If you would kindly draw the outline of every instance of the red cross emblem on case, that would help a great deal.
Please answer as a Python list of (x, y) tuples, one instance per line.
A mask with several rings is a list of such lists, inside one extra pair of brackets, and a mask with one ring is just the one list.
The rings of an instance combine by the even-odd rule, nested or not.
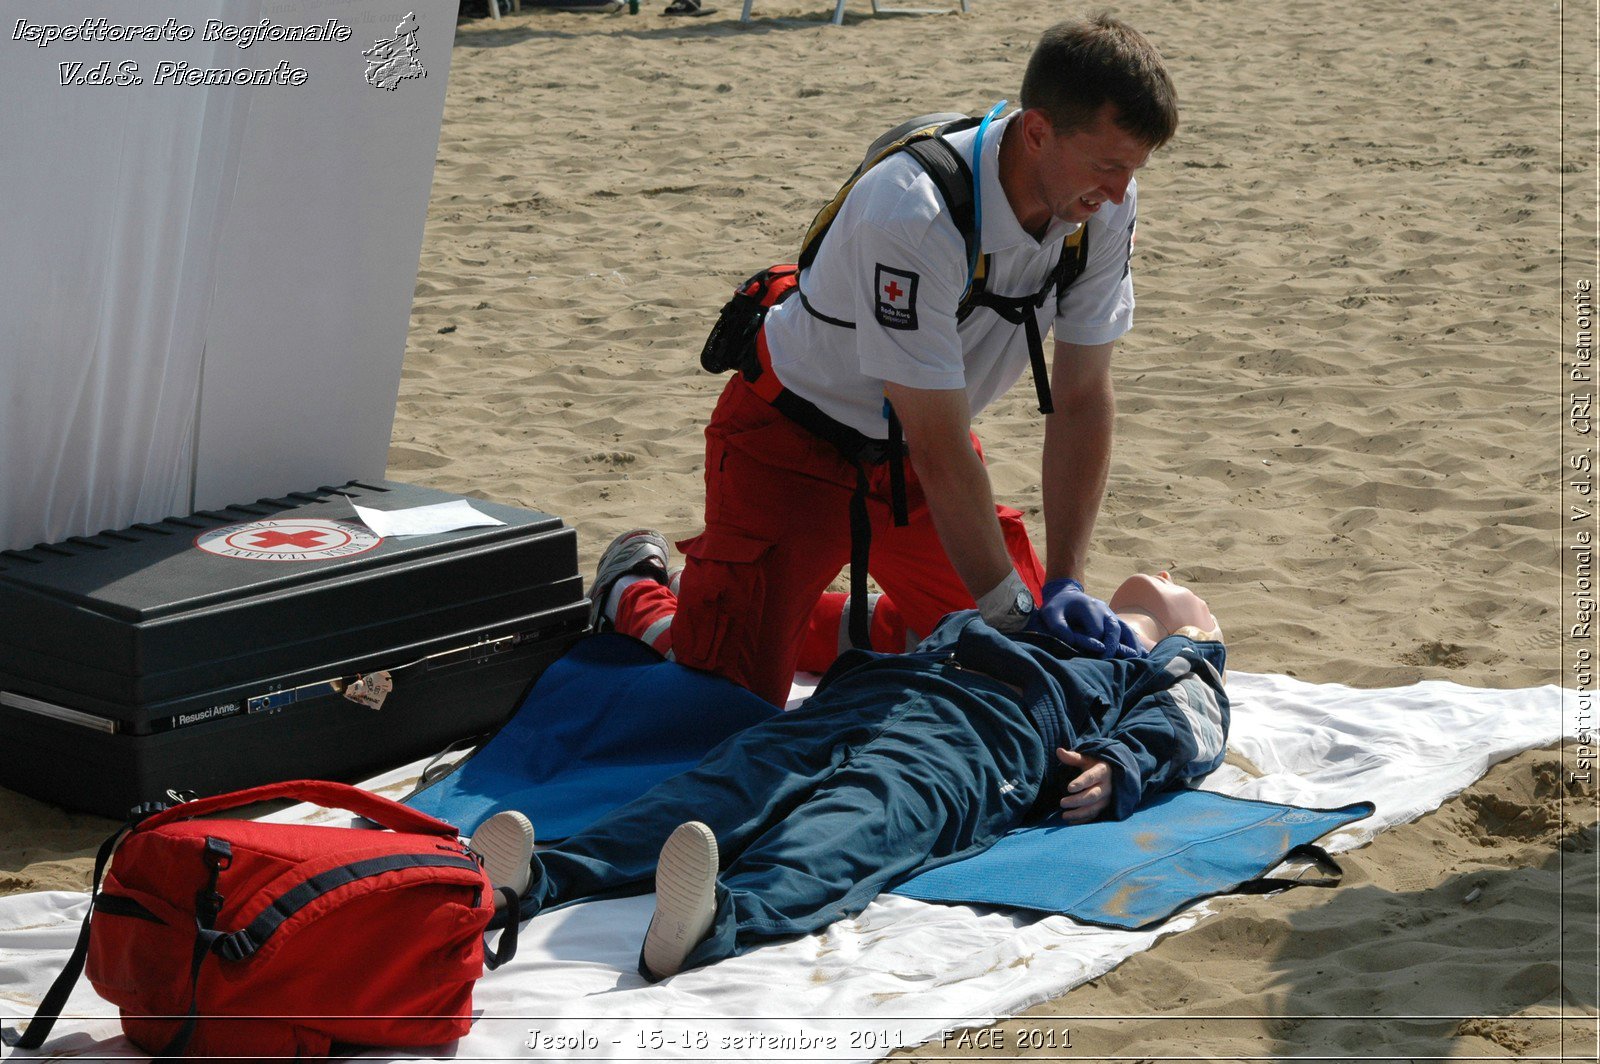
[(307, 548), (319, 546), (328, 534), (318, 530), (310, 529), (291, 534), (279, 531), (265, 532), (251, 539), (250, 546), (258, 548), (268, 548), (284, 546)]
[(254, 562), (317, 562), (359, 554), (378, 546), (383, 540), (357, 521), (302, 517), (289, 515), (232, 525), (205, 532), (195, 538), (195, 546), (201, 551), (226, 558)]

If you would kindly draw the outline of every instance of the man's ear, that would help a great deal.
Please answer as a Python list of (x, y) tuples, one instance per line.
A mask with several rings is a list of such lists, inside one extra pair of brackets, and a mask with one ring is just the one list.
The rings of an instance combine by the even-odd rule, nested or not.
[(1053, 126), (1045, 111), (1039, 107), (1023, 110), (1016, 120), (1021, 126), (1022, 141), (1029, 155), (1036, 156), (1042, 152), (1048, 139), (1054, 132)]

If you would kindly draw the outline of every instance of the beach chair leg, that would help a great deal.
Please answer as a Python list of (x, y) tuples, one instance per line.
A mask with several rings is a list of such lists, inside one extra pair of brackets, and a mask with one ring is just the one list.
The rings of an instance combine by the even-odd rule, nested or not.
[(750, 19), (753, 0), (744, 0), (742, 13), (739, 21), (747, 23)]
[(836, 7), (832, 21), (833, 25), (841, 25), (844, 15), (844, 11), (846, 0), (837, 0)]
[[(872, 0), (872, 11), (875, 16), (881, 13), (916, 14), (937, 14), (948, 13), (945, 9), (913, 7), (909, 8), (883, 6), (879, 0)], [(970, 14), (970, 0), (960, 0), (960, 9), (963, 14)], [(840, 6), (842, 12), (842, 0)]]
[(487, 7), (490, 20), (498, 21), (501, 18), (498, 7), (498, 0), (487, 0)]

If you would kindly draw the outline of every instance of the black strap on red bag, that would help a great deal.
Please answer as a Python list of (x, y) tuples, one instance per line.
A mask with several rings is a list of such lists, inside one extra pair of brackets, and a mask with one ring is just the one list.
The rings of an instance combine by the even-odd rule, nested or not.
[[(104, 842), (96, 854), (89, 905), (70, 958), (44, 998), (24, 1033), (9, 1027), (0, 1032), (0, 1042), (19, 1049), (37, 1050), (50, 1034), (85, 966), (90, 942), (92, 922), (105, 870), (120, 840), (131, 831), (152, 829), (166, 823), (288, 796), (352, 812), (388, 829), (455, 838), (456, 828), (426, 814), (344, 785), (292, 780), (171, 806), (151, 802), (133, 809), (130, 819)], [(217, 891), (218, 877), (233, 861), (229, 842), (207, 835), (202, 855), (208, 869), (207, 883), (195, 896), (196, 931), (189, 975), (190, 1003), (182, 1024), (165, 1046), (154, 1055), (154, 1064), (163, 1064), (182, 1055), (198, 1024), (198, 982), (206, 956), (213, 954), (227, 960), (243, 960), (263, 946), (278, 927), (313, 900), (353, 881), (404, 867), (457, 863), (471, 859), (450, 855), (392, 855), (343, 866), (313, 878), (278, 900), (245, 928), (229, 934), (214, 927), (226, 899)], [(520, 923), (518, 896), (510, 887), (495, 888), (504, 905), (485, 930), (502, 932), (497, 947), (484, 950), (485, 966), (492, 971), (515, 957)]]
[(38, 1048), (44, 1041), (59, 1018), (66, 1000), (82, 972), (87, 956), (90, 933), (90, 921), (104, 871), (120, 839), (148, 817), (165, 808), (163, 803), (136, 806), (127, 822), (113, 833), (100, 847), (95, 859), (89, 908), (82, 924), (72, 953), (66, 965), (41, 1002), (40, 1006), (25, 1032), (20, 1033), (14, 1028), (0, 1029), (0, 1041), (9, 1046), (29, 1050)]

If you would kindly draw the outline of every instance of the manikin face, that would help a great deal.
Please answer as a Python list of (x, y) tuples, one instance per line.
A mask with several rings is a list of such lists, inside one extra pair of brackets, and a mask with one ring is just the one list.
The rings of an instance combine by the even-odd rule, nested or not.
[(1025, 129), (1037, 163), (1034, 185), (1037, 213), (1032, 224), (1043, 225), (1052, 217), (1074, 225), (1086, 221), (1105, 201), (1121, 204), (1134, 173), (1146, 164), (1152, 149), (1116, 125), (1111, 117), (1111, 105), (1107, 105), (1093, 124), (1069, 133), (1058, 133), (1040, 111), (1030, 113), (1038, 118)]

